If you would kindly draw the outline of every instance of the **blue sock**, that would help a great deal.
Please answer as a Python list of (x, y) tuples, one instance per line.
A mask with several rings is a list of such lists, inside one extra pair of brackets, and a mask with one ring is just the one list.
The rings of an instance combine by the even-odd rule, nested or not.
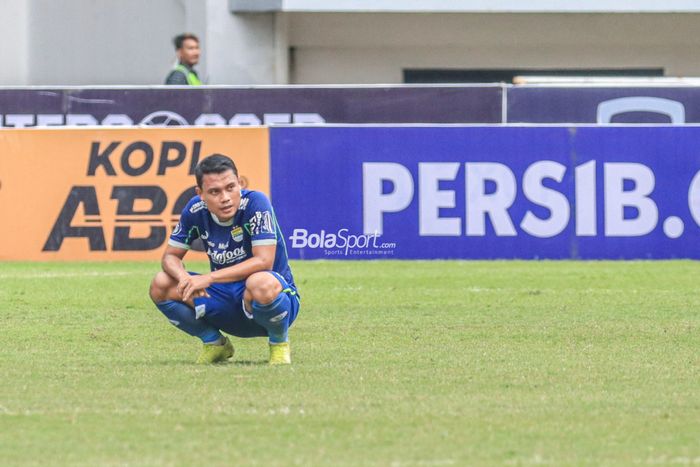
[(282, 343), (288, 341), (289, 315), (291, 308), (291, 303), (289, 297), (284, 293), (280, 293), (274, 301), (269, 304), (263, 305), (255, 301), (252, 302), (252, 307), (254, 320), (268, 331), (269, 343)]
[(220, 332), (215, 328), (200, 320), (195, 319), (195, 312), (186, 303), (171, 300), (167, 300), (156, 304), (156, 306), (168, 319), (171, 323), (186, 333), (199, 338), (205, 343), (209, 343), (217, 341), (221, 336)]

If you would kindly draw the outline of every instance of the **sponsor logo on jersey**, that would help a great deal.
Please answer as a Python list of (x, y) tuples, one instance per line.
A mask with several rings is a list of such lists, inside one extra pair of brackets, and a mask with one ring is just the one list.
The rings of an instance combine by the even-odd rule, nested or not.
[(226, 243), (219, 243), (217, 248), (223, 250), (228, 248), (229, 244), (228, 242)]
[(182, 227), (180, 222), (178, 222), (175, 227), (172, 233), (172, 235), (179, 235), (182, 231)]
[(205, 201), (199, 201), (191, 206), (189, 211), (194, 214), (201, 210), (206, 208), (206, 204)]
[(241, 210), (241, 211), (246, 209), (248, 204), (250, 200), (249, 198), (241, 198), (240, 204), (239, 206), (239, 210)]
[(242, 242), (244, 237), (243, 236), (243, 229), (239, 226), (235, 226), (231, 232), (231, 235), (235, 242)]
[(270, 211), (256, 211), (254, 215), (250, 218), (249, 224), (250, 232), (252, 236), (263, 234), (275, 234), (275, 230), (274, 225)]
[(220, 251), (208, 249), (207, 253), (211, 261), (215, 264), (222, 265), (232, 263), (246, 258), (247, 254), (243, 246), (231, 250), (225, 251)]

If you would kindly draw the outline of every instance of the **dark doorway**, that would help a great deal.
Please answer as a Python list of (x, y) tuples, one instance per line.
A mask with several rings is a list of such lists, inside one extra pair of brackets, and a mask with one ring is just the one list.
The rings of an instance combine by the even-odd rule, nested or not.
[(512, 83), (515, 76), (588, 77), (664, 77), (664, 68), (636, 68), (634, 69), (403, 69), (403, 82), (408, 84), (433, 83), (488, 83), (497, 82)]

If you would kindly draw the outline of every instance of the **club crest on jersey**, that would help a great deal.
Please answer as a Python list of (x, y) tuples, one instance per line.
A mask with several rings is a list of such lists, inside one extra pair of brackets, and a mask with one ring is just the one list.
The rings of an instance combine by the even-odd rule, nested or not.
[(231, 232), (231, 235), (234, 241), (238, 242), (242, 242), (243, 240), (243, 229), (239, 226), (235, 226)]

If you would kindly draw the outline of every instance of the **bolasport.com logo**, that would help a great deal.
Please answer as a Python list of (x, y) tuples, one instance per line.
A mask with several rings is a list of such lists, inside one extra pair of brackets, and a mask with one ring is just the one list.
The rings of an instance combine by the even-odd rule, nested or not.
[(306, 229), (294, 229), (292, 234), (289, 238), (291, 242), (291, 247), (298, 249), (322, 249), (325, 256), (392, 256), (396, 247), (396, 242), (384, 242), (380, 240), (380, 235), (376, 232), (372, 234), (351, 234), (347, 228), (343, 228), (334, 233), (322, 230), (318, 233), (311, 233)]

